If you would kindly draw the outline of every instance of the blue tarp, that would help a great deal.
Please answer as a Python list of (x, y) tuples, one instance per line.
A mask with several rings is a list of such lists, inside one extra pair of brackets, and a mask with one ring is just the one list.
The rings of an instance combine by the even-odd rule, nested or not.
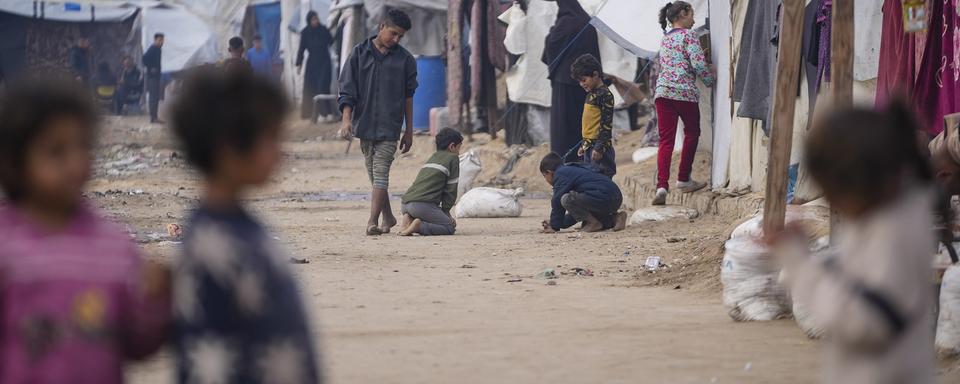
[(271, 57), (276, 58), (279, 48), (279, 30), (281, 22), (281, 4), (278, 2), (274, 3), (253, 6), (256, 20), (256, 32), (262, 36), (264, 47), (271, 53)]

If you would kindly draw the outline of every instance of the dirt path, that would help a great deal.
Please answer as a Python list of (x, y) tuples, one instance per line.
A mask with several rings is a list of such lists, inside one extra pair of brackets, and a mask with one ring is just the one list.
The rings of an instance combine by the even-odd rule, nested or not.
[[(290, 138), (288, 160), (275, 186), (251, 196), (252, 205), (294, 257), (308, 259), (310, 264), (292, 265), (312, 314), (326, 374), (332, 383), (711, 383), (814, 383), (818, 361), (815, 344), (805, 338), (793, 322), (733, 323), (721, 305), (716, 278), (716, 249), (730, 223), (714, 216), (631, 228), (621, 233), (538, 235), (539, 222), (548, 215), (549, 203), (546, 199), (524, 199), (524, 215), (517, 219), (461, 220), (457, 236), (437, 238), (362, 237), (368, 203), (361, 199), (368, 186), (359, 151), (343, 156), (343, 142), (317, 141), (314, 129), (299, 129)], [(150, 152), (172, 157), (167, 164), (125, 175), (107, 176), (104, 168), (90, 189), (100, 207), (129, 225), (153, 257), (168, 259), (176, 252), (176, 244), (156, 237), (166, 223), (181, 220), (184, 210), (196, 202), (195, 177), (184, 170), (163, 130), (129, 131), (139, 122), (121, 121), (108, 130), (104, 153), (131, 142), (150, 143)], [(171, 355), (166, 351), (150, 361), (134, 366), (129, 377), (136, 383), (167, 383), (172, 376)], [(429, 153), (427, 138), (418, 138), (416, 154), (398, 161), (390, 190), (401, 194)], [(642, 271), (645, 257), (659, 255), (674, 269), (661, 276)], [(555, 281), (536, 278), (536, 274), (551, 267), (560, 275)], [(591, 269), (595, 276), (575, 276), (569, 272), (575, 267)], [(667, 236), (681, 236), (668, 243)]]

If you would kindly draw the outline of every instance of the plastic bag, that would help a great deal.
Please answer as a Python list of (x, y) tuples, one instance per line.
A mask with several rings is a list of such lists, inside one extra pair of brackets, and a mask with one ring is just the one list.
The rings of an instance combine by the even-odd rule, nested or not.
[(479, 156), (472, 150), (459, 157), (459, 170), (458, 197), (463, 197), (465, 193), (473, 188), (474, 181), (481, 171), (482, 169), (482, 165)]
[(790, 308), (791, 304), (786, 291), (778, 282), (779, 266), (768, 248), (754, 238), (739, 238), (729, 240), (725, 245), (725, 251), (721, 271), (721, 281), (723, 285), (723, 302), (729, 311), (729, 315), (736, 321), (768, 321), (788, 317), (791, 313)]
[[(797, 291), (791, 291), (790, 294), (792, 305), (792, 311), (795, 321), (808, 337), (812, 339), (820, 339), (825, 333), (825, 328), (817, 322), (816, 318), (812, 313), (808, 304), (802, 300), (798, 299)], [(834, 257), (835, 259), (836, 255), (828, 250), (829, 242), (829, 237), (821, 237), (812, 246), (810, 250), (813, 253), (809, 256), (822, 262)], [(780, 278), (781, 286), (786, 277), (782, 272)]]
[(519, 199), (525, 192), (522, 188), (514, 190), (499, 189), (483, 187), (478, 187), (470, 190), (464, 194), (454, 209), (454, 215), (458, 218), (490, 218), (519, 217), (522, 212), (522, 205)]
[(955, 356), (960, 355), (960, 265), (953, 265), (947, 269), (942, 279), (939, 303), (939, 314), (935, 342), (938, 352), (947, 356)]

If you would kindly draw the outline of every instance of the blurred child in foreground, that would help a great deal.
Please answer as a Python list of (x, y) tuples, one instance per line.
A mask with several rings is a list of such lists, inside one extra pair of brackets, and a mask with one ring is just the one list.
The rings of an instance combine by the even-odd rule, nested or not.
[(143, 358), (159, 348), (168, 334), (170, 319), (169, 275), (166, 269), (143, 260), (125, 232), (105, 219), (82, 198), (83, 189), (90, 175), (97, 117), (88, 92), (74, 87), (70, 82), (34, 81), (15, 85), (0, 105), (0, 184), (7, 199), (0, 207), (0, 369), (0, 383), (119, 383), (123, 381), (122, 369), (125, 358)]
[[(920, 146), (914, 122), (905, 108), (896, 106), (887, 114), (864, 110), (842, 111), (826, 118), (811, 133), (807, 143), (807, 163), (814, 179), (843, 220), (836, 233), (832, 257), (811, 258), (799, 230), (790, 230), (770, 237), (784, 265), (786, 279), (800, 300), (808, 304), (814, 319), (825, 329), (829, 345), (824, 380), (828, 383), (932, 383), (934, 370), (932, 312), (933, 299), (931, 262), (937, 239), (931, 230), (937, 217), (942, 221), (950, 221), (948, 205), (935, 192), (932, 172)], [(944, 231), (941, 236), (951, 236)]]
[(202, 175), (204, 190), (198, 207), (190, 215), (183, 245), (184, 253), (174, 269), (175, 348), (178, 354), (177, 381), (183, 383), (319, 383), (321, 378), (306, 312), (288, 265), (288, 259), (263, 226), (241, 203), (242, 196), (252, 188), (266, 184), (280, 163), (284, 120), (289, 104), (284, 92), (270, 81), (246, 72), (228, 72), (208, 70), (198, 72), (185, 80), (183, 92), (174, 108), (172, 126), (190, 162)]

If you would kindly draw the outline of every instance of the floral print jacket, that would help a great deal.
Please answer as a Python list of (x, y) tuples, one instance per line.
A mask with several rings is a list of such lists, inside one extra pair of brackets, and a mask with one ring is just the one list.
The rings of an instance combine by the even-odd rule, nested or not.
[(655, 93), (655, 97), (688, 102), (699, 102), (700, 95), (696, 83), (696, 78), (700, 77), (706, 86), (712, 86), (715, 82), (715, 77), (710, 71), (706, 61), (704, 52), (695, 33), (689, 29), (676, 28), (667, 33), (662, 40), (659, 61), (661, 69), (657, 82)]

